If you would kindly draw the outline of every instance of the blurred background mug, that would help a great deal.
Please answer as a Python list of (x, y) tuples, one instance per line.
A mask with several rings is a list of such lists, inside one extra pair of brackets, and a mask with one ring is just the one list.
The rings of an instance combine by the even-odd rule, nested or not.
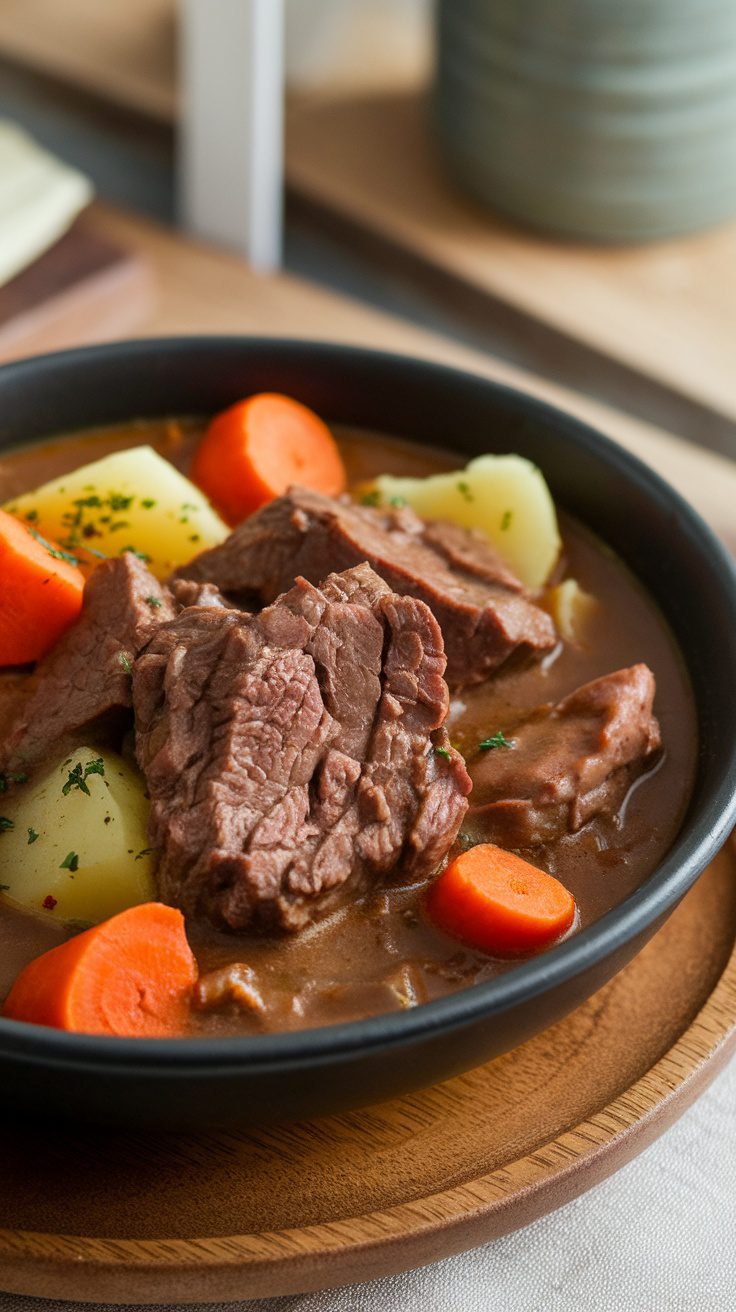
[(732, 0), (438, 0), (433, 115), (443, 151), (455, 177), (484, 203), (524, 223), (565, 237), (620, 242), (654, 239), (707, 226), (736, 214), (736, 3)]

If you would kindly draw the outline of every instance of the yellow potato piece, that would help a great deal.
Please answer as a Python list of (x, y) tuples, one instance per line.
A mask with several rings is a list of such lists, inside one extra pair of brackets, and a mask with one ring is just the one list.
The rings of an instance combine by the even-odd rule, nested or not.
[(1, 798), (3, 816), (13, 824), (0, 833), (0, 878), (4, 897), (30, 911), (59, 920), (97, 923), (126, 908), (154, 898), (154, 861), (147, 847), (148, 804), (141, 777), (115, 752), (82, 746), (42, 773), (21, 784), (16, 784)]
[(528, 460), (516, 455), (489, 455), (474, 458), (463, 470), (421, 478), (399, 478), (388, 475), (379, 476), (373, 485), (378, 505), (407, 502), (422, 518), (448, 521), (470, 529), (482, 530), (503, 560), (530, 590), (535, 591), (543, 586), (558, 558), (561, 544), (554, 503), (541, 471)]
[(591, 622), (598, 608), (597, 598), (583, 590), (575, 579), (568, 579), (547, 591), (542, 603), (551, 616), (560, 636), (566, 641), (579, 644), (585, 642)]
[(140, 554), (156, 577), (163, 578), (204, 549), (219, 544), (230, 532), (201, 491), (148, 445), (116, 452), (52, 481), (7, 503), (4, 509), (28, 521), (47, 538), (54, 539), (73, 554), (78, 549), (81, 561), (85, 558), (85, 547), (109, 557), (130, 549)]

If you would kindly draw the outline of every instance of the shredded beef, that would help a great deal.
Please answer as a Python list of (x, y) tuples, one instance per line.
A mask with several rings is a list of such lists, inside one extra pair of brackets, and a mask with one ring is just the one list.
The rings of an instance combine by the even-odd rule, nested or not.
[(158, 880), (162, 897), (189, 912), (232, 928), (298, 929), (388, 875), (400, 861), (405, 879), (432, 874), (453, 842), (466, 809), (470, 782), (461, 757), (449, 745), (442, 727), (448, 703), (442, 635), (427, 605), (415, 598), (395, 595), (366, 564), (314, 586), (303, 579), (258, 616), (214, 608), (192, 607), (158, 630), (135, 665), (133, 682), (138, 756), (151, 796), (150, 842), (159, 852)]
[(453, 525), (438, 523), (426, 524), (407, 507), (380, 510), (335, 500), (295, 487), (241, 524), (222, 545), (201, 554), (178, 572), (182, 577), (215, 584), (222, 592), (245, 604), (270, 603), (300, 576), (317, 585), (331, 571), (343, 571), (365, 561), (386, 581), (394, 593), (418, 597), (430, 607), (442, 630), (447, 658), (447, 682), (454, 688), (482, 681), (513, 655), (524, 656), (541, 653), (555, 645), (556, 637), (551, 618), (535, 604), (483, 537)]

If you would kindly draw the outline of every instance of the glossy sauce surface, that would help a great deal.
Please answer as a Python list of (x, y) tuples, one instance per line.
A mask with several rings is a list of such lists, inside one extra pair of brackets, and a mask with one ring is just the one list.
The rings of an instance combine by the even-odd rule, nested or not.
[[(590, 679), (641, 660), (651, 666), (657, 681), (656, 710), (666, 750), (656, 766), (633, 786), (619, 820), (596, 819), (575, 835), (523, 855), (556, 876), (574, 893), (580, 914), (576, 928), (590, 923), (631, 893), (655, 867), (677, 834), (692, 787), (697, 747), (695, 715), (688, 679), (678, 650), (657, 608), (624, 565), (586, 529), (560, 514), (564, 553), (556, 577), (573, 577), (600, 602), (587, 630), (585, 646), (559, 645), (542, 663), (507, 672), (453, 700), (448, 728), (452, 739), (471, 764), (481, 741), (501, 729), (508, 734), (528, 710), (559, 699)], [(487, 979), (513, 966), (462, 946), (432, 926), (423, 912), (423, 886), (401, 886), (400, 871), (392, 884), (293, 938), (255, 939), (224, 934), (203, 925), (188, 926), (190, 941), (203, 971), (240, 961), (253, 968), (261, 996), (267, 1001), (265, 1016), (235, 1008), (193, 1014), (192, 1030), (203, 1035), (294, 1028), (338, 1022), (412, 1005)], [(148, 442), (186, 473), (201, 426), (198, 421), (142, 423), (27, 448), (0, 458), (0, 502), (111, 451)], [(339, 437), (351, 484), (383, 472), (425, 474), (457, 466), (457, 457), (366, 433), (342, 432)], [(67, 935), (51, 918), (23, 913), (0, 900), (0, 998), (25, 963)], [(18, 676), (0, 676), (0, 733), (4, 700)], [(464, 841), (482, 841), (483, 833), (465, 831)]]

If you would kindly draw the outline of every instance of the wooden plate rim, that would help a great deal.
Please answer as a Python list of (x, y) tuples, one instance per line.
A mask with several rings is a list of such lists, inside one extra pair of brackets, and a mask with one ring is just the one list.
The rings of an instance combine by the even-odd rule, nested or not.
[[(152, 1302), (158, 1296), (191, 1302), (305, 1292), (352, 1281), (358, 1267), (362, 1278), (396, 1272), (444, 1257), (521, 1227), (599, 1183), (657, 1137), (684, 1112), (721, 1069), (736, 1047), (736, 944), (712, 993), (674, 1045), (637, 1081), (598, 1112), (531, 1153), (489, 1173), (407, 1203), (329, 1222), (279, 1231), (190, 1239), (133, 1240), (0, 1229), (0, 1261), (4, 1289), (48, 1294), (50, 1277), (61, 1286), (55, 1296), (94, 1301)], [(83, 1276), (101, 1279), (95, 1294), (68, 1284)], [(248, 1282), (247, 1293), (233, 1291), (237, 1272)]]

